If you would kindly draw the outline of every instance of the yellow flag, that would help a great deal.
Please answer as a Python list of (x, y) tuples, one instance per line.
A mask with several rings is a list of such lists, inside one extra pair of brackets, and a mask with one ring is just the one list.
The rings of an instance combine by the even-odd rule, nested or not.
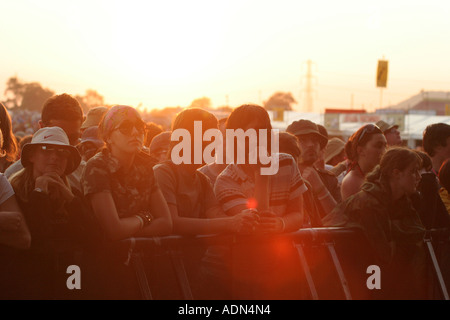
[(273, 113), (273, 121), (284, 121), (284, 109), (282, 108), (274, 108)]
[(386, 87), (387, 85), (388, 65), (388, 61), (386, 60), (379, 60), (378, 62), (377, 75), (377, 79), (376, 77), (377, 83), (377, 87)]

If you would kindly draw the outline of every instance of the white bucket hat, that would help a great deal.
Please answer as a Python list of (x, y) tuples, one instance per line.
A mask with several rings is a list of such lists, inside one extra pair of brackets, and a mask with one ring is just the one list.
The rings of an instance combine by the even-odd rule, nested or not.
[(29, 160), (33, 150), (36, 146), (47, 145), (54, 145), (62, 147), (66, 149), (70, 152), (70, 156), (68, 160), (65, 172), (66, 176), (76, 170), (79, 165), (81, 161), (81, 157), (77, 149), (69, 144), (69, 140), (64, 130), (59, 127), (54, 127), (46, 127), (42, 128), (35, 132), (30, 143), (25, 144), (22, 149), (21, 156), (21, 162), (24, 168), (28, 166), (32, 163)]

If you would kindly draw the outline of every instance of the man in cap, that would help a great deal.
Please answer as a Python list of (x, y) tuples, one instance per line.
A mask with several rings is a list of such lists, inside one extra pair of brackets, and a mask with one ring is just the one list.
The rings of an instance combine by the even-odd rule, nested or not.
[(341, 200), (340, 192), (337, 179), (332, 173), (324, 169), (320, 169), (316, 168), (315, 164), (319, 158), (320, 153), (326, 146), (328, 142), (327, 137), (320, 133), (318, 126), (314, 123), (308, 120), (301, 119), (292, 123), (287, 127), (286, 131), (296, 136), (299, 142), (301, 153), (298, 165), (300, 171), (303, 177), (311, 184), (317, 205), (320, 209), (321, 216), (323, 217), (330, 212)]
[(402, 144), (402, 139), (400, 133), (399, 129), (398, 131), (399, 126), (395, 124), (389, 124), (383, 120), (379, 120), (376, 124), (381, 130), (383, 133), (386, 139), (388, 147), (393, 146), (401, 146)]

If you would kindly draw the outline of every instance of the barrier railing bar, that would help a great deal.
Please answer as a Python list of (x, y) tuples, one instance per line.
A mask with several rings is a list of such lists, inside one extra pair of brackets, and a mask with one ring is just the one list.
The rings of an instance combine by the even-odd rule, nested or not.
[(182, 293), (185, 300), (193, 300), (193, 297), (186, 271), (183, 260), (182, 259), (181, 253), (177, 250), (170, 250), (169, 255), (170, 253), (171, 260), (174, 267), (178, 282), (181, 288)]
[(352, 297), (350, 291), (349, 286), (342, 268), (339, 260), (333, 243), (329, 242), (326, 245), (331, 256), (334, 265), (336, 270), (343, 290), (346, 298), (348, 300), (352, 300)]
[(304, 271), (308, 285), (313, 300), (319, 300), (318, 294), (311, 273), (301, 244), (296, 244), (294, 241), (293, 244), (296, 248), (299, 256), (303, 271)]
[(449, 300), (449, 296), (443, 277), (436, 257), (433, 246), (431, 242), (431, 239), (425, 239), (424, 241), (426, 244), (431, 258), (435, 273), (438, 279), (438, 281), (440, 288), (445, 300)]
[(143, 300), (153, 300), (153, 299), (150, 288), (148, 284), (148, 280), (146, 275), (144, 266), (141, 258), (141, 254), (139, 253), (133, 253), (131, 256), (131, 260), (133, 268), (134, 268), (139, 286)]

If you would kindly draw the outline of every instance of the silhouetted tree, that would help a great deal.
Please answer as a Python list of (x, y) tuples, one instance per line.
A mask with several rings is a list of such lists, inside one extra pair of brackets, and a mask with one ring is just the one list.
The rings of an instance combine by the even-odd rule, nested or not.
[(30, 110), (35, 111), (40, 111), (44, 102), (55, 93), (52, 90), (42, 87), (40, 83), (36, 82), (26, 83), (21, 81), (18, 77), (14, 76), (9, 78), (6, 84), (5, 94), (7, 98), (5, 105), (9, 108), (15, 108), (19, 107)]
[(104, 104), (104, 97), (97, 92), (98, 91), (91, 89), (86, 90), (86, 91), (84, 96), (78, 95), (74, 96), (79, 102), (85, 114), (90, 109), (99, 106), (103, 106)]
[(195, 107), (205, 109), (210, 109), (212, 105), (210, 98), (206, 97), (201, 97), (203, 98), (198, 98), (192, 101), (191, 105), (188, 107)]
[(8, 108), (12, 108), (19, 107), (21, 104), (23, 96), (24, 88), (25, 84), (21, 82), (18, 78), (19, 77), (11, 77), (7, 80), (6, 87), (4, 93), (6, 97), (5, 104)]
[(21, 104), (21, 108), (27, 109), (32, 111), (36, 111), (40, 112), (45, 101), (56, 93), (49, 89), (44, 89), (38, 82), (26, 83)]
[(286, 92), (276, 92), (266, 101), (265, 101), (263, 106), (267, 110), (276, 110), (281, 108), (282, 109), (287, 111), (291, 111), (292, 109), (292, 104), (296, 104), (297, 102), (294, 98), (290, 92), (284, 93)]

